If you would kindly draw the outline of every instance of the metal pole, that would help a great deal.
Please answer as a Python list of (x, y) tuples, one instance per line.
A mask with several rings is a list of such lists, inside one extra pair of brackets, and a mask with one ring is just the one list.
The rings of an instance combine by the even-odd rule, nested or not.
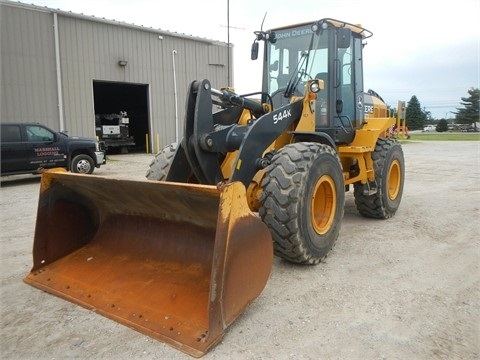
[(173, 50), (172, 53), (173, 72), (174, 88), (174, 93), (175, 113), (175, 140), (177, 144), (178, 142), (178, 108), (177, 89), (176, 76), (175, 55), (177, 54), (177, 50)]
[(63, 113), (63, 97), (62, 88), (61, 67), (60, 58), (59, 41), (59, 37), (58, 22), (57, 13), (55, 12), (53, 13), (54, 27), (54, 38), (55, 50), (56, 72), (57, 87), (58, 101), (59, 123), (60, 128), (58, 129), (61, 131), (68, 130), (65, 127)]
[(227, 85), (229, 88), (231, 84), (230, 83), (230, 31), (229, 12), (229, 0), (227, 0)]

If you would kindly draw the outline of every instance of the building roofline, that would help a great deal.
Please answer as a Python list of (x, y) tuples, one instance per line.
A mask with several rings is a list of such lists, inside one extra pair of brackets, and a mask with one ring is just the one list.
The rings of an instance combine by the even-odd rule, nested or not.
[[(181, 38), (199, 41), (215, 45), (229, 46), (225, 42), (204, 38), (194, 36), (160, 29), (156, 29), (152, 27), (147, 27), (143, 26), (116, 20), (97, 17), (93, 15), (86, 15), (82, 13), (76, 13), (59, 9), (55, 9), (44, 6), (40, 6), (32, 4), (28, 4), (20, 2), (16, 2), (8, 0), (0, 0), (0, 5), (4, 5), (14, 7), (27, 9), (47, 13), (56, 13), (63, 16), (68, 17), (76, 18), (84, 20), (98, 22), (111, 25), (120, 26), (136, 30), (151, 32), (156, 34)], [(233, 48), (233, 43), (229, 45)]]

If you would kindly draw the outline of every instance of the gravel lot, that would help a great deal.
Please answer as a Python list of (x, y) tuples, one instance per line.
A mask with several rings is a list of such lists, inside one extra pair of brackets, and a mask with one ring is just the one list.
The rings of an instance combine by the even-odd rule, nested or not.
[[(296, 266), (275, 258), (269, 282), (261, 295), (228, 330), (223, 340), (206, 355), (204, 359), (468, 359), (480, 359), (480, 142), (410, 142), (403, 145), (406, 162), (406, 181), (402, 203), (398, 212), (392, 219), (382, 221), (362, 218), (356, 211), (352, 191), (347, 193), (345, 215), (337, 244), (325, 262), (313, 267)], [(0, 353), (3, 359), (190, 359), (185, 354), (93, 312), (29, 286), (22, 281), (32, 266), (32, 246), (39, 186), (39, 176), (2, 177), (0, 190), (1, 230), (1, 326)], [(111, 155), (107, 165), (94, 172), (99, 175), (143, 179), (153, 155)]]

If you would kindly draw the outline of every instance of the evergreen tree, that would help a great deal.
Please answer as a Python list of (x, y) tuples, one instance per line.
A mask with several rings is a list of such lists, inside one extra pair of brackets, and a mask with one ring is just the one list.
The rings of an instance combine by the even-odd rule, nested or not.
[(479, 120), (480, 93), (480, 89), (476, 88), (472, 88), (468, 90), (469, 97), (462, 97), (461, 100), (462, 100), (461, 104), (465, 108), (457, 108), (458, 111), (454, 113), (456, 116), (456, 123), (461, 124), (473, 124), (476, 129), (476, 124)]
[(436, 131), (439, 132), (444, 132), (448, 131), (448, 125), (447, 120), (443, 119), (440, 119), (436, 127)]
[(406, 120), (409, 130), (419, 130), (423, 129), (427, 119), (427, 115), (421, 108), (420, 103), (415, 95), (413, 95), (407, 105), (406, 114)]

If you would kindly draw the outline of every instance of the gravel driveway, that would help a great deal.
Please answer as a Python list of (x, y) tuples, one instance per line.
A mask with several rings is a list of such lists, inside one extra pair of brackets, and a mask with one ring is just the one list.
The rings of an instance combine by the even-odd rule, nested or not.
[[(402, 203), (396, 215), (387, 221), (362, 218), (356, 211), (352, 191), (347, 193), (345, 215), (337, 244), (324, 263), (314, 266), (297, 266), (275, 258), (270, 278), (264, 291), (239, 319), (231, 325), (222, 341), (206, 355), (204, 359), (470, 359), (480, 359), (480, 142), (430, 142), (405, 142), (406, 180)], [(1, 219), (1, 327), (0, 352), (3, 359), (190, 359), (185, 354), (102, 316), (27, 285), (22, 281), (32, 266), (32, 242), (35, 224), (39, 185), (39, 176), (2, 177), (0, 193)], [(110, 155), (107, 165), (95, 170), (95, 174), (116, 177), (143, 179), (152, 155)]]

